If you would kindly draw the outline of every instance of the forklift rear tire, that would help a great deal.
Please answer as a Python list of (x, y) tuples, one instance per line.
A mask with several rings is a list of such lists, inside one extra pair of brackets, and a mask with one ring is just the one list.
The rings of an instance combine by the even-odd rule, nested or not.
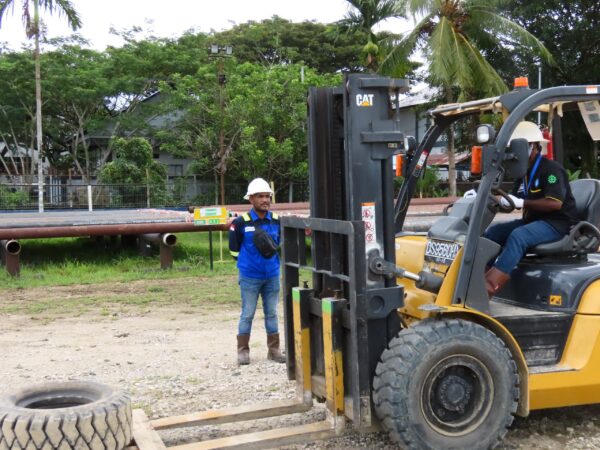
[(22, 389), (13, 394), (0, 397), (0, 449), (21, 450), (29, 449), (46, 450), (56, 449), (121, 450), (132, 441), (132, 416), (130, 399), (125, 393), (114, 391), (109, 387), (95, 382), (58, 382), (38, 385)]
[(506, 434), (516, 412), (519, 396), (519, 378), (516, 365), (503, 341), (486, 328), (466, 320), (450, 319), (446, 320), (426, 320), (401, 332), (389, 342), (389, 347), (382, 354), (373, 383), (373, 399), (376, 413), (393, 441), (411, 449), (493, 449)]

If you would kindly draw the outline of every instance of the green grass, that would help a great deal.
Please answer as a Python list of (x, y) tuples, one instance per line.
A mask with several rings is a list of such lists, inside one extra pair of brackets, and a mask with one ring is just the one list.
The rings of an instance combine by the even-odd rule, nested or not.
[[(208, 233), (196, 233), (178, 233), (178, 242), (174, 251), (174, 267), (169, 270), (161, 270), (158, 252), (152, 257), (141, 257), (136, 249), (122, 249), (119, 240), (86, 238), (67, 238), (22, 240), (21, 267), (21, 277), (10, 277), (5, 270), (0, 269), (0, 292), (7, 289), (85, 284), (124, 282), (136, 280), (155, 280), (185, 277), (197, 277), (231, 275), (236, 273), (235, 263), (229, 255), (227, 247), (227, 234), (223, 233), (223, 262), (219, 262), (219, 232), (213, 233), (213, 253), (215, 261), (213, 272), (209, 267), (209, 242)], [(158, 283), (153, 285), (151, 293), (156, 296), (164, 292)]]
[[(105, 318), (133, 312), (144, 313), (167, 307), (172, 307), (185, 314), (196, 314), (200, 311), (221, 310), (228, 307), (238, 307), (240, 302), (239, 295), (239, 287), (235, 281), (235, 275), (215, 275), (207, 277), (178, 278), (145, 282), (113, 283), (102, 283), (86, 285), (71, 289), (63, 287), (49, 287), (32, 295), (32, 291), (25, 292), (20, 296), (14, 294), (22, 289), (3, 291), (10, 294), (0, 299), (0, 314), (13, 314), (26, 315), (39, 320), (52, 320), (60, 316), (77, 317), (87, 313), (92, 313)], [(15, 297), (14, 301), (9, 297)]]

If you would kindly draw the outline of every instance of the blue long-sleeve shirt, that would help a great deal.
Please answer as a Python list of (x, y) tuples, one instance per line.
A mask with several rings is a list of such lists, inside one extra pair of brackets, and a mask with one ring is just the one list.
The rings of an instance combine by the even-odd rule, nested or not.
[(237, 259), (237, 266), (241, 276), (250, 278), (263, 279), (278, 277), (280, 272), (280, 264), (279, 255), (277, 254), (270, 258), (263, 257), (253, 243), (253, 236), (256, 225), (269, 233), (278, 246), (280, 243), (280, 223), (279, 218), (276, 213), (268, 212), (262, 220), (253, 209), (250, 212), (236, 218), (232, 223), (229, 229), (229, 248), (233, 257)]

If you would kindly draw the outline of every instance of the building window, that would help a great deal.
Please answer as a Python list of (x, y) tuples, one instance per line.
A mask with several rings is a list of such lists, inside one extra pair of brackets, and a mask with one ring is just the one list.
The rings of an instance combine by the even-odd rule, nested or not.
[(183, 176), (183, 165), (177, 164), (169, 164), (168, 167), (168, 176)]

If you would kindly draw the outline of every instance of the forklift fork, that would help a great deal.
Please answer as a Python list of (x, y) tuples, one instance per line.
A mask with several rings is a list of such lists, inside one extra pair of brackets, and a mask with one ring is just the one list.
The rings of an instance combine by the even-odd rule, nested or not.
[(339, 435), (343, 432), (345, 423), (344, 417), (343, 364), (341, 348), (340, 322), (345, 300), (331, 298), (323, 300), (323, 341), (326, 365), (325, 377), (326, 403), (326, 419), (321, 421), (300, 425), (219, 438), (169, 447), (164, 444), (158, 432), (160, 430), (208, 425), (216, 425), (246, 421), (305, 412), (313, 408), (310, 343), (310, 329), (307, 321), (310, 305), (310, 289), (295, 288), (293, 294), (293, 319), (295, 339), (295, 354), (296, 386), (297, 392), (296, 399), (271, 402), (254, 405), (211, 410), (153, 420), (149, 420), (144, 411), (140, 409), (133, 410), (133, 445), (128, 449), (153, 450), (175, 449), (181, 450), (236, 449), (260, 449), (330, 438)]

